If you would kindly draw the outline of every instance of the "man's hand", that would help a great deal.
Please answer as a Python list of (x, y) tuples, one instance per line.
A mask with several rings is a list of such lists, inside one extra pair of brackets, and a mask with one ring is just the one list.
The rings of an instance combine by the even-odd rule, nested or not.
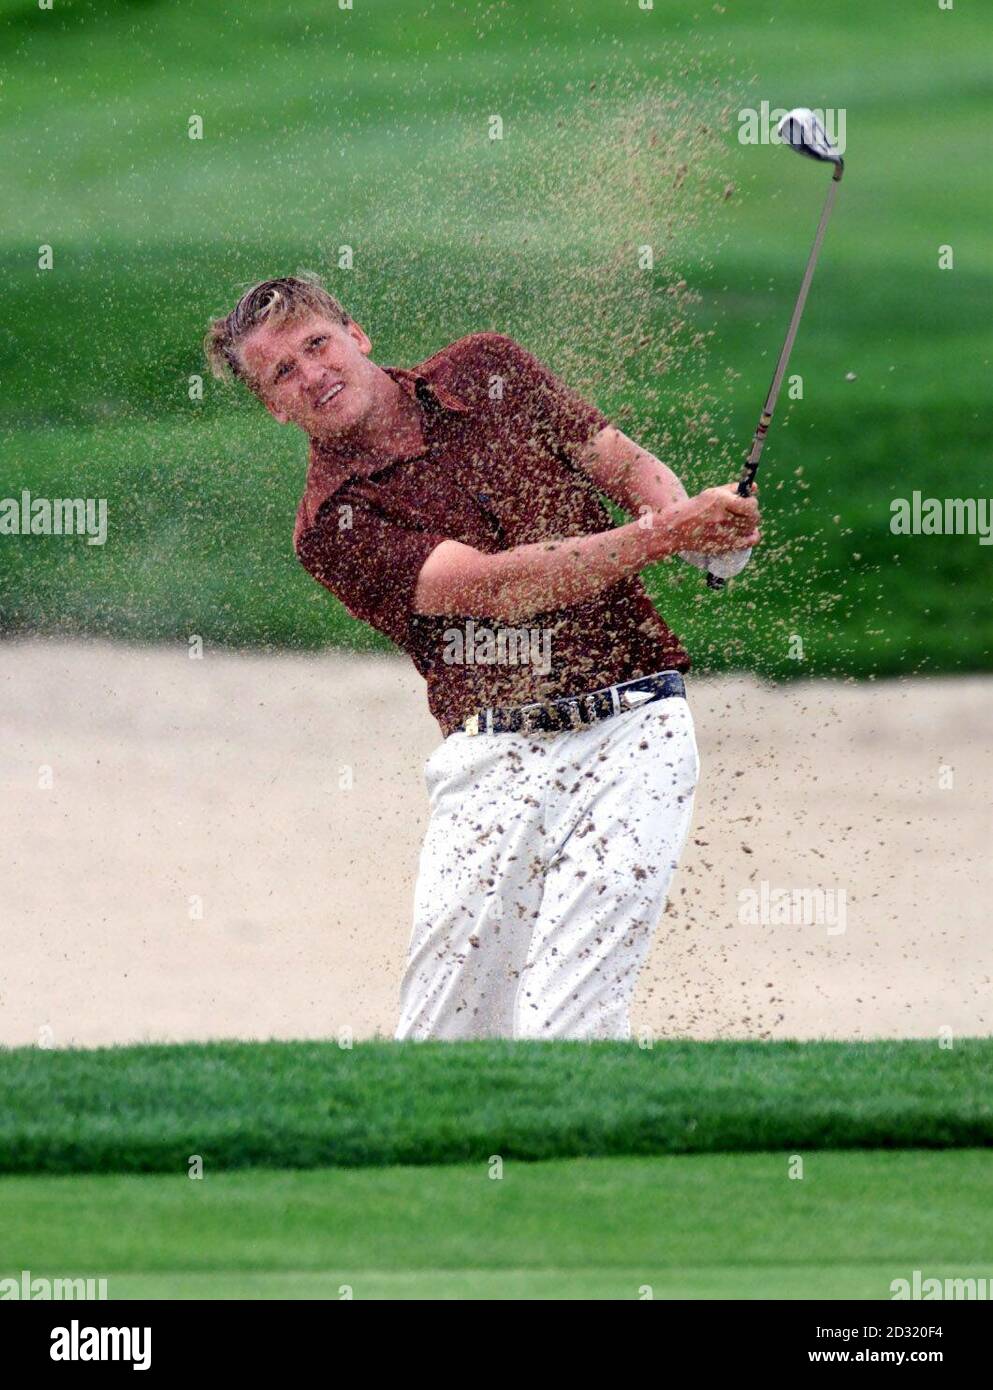
[(665, 513), (665, 521), (679, 553), (689, 552), (704, 556), (715, 555), (752, 548), (760, 542), (758, 502), (754, 494), (746, 498), (739, 497), (736, 483), (708, 489), (675, 505)]

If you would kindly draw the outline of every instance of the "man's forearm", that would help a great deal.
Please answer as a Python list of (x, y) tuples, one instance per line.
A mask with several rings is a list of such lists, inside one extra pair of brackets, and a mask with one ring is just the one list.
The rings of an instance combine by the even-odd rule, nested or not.
[(649, 510), (662, 512), (687, 498), (687, 492), (680, 480), (667, 465), (615, 428), (611, 427), (603, 430), (581, 453), (578, 461), (600, 490), (636, 518)]
[(640, 572), (645, 566), (673, 552), (677, 543), (667, 535), (664, 518), (656, 515), (651, 526), (639, 521), (596, 534), (519, 546), (507, 551), (481, 555), (467, 576), (460, 595), (462, 611), (514, 622), (536, 613), (585, 603), (615, 584)]

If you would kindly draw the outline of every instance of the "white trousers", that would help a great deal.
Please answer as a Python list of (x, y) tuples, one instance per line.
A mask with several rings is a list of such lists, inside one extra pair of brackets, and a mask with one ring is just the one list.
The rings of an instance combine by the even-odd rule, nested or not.
[(423, 772), (430, 799), (430, 820), (420, 859), (409, 959), (401, 990), (397, 1040), (505, 1038), (526, 1039), (625, 1039), (630, 1037), (629, 1006), (654, 931), (665, 908), (669, 885), (688, 832), (699, 763), (691, 712), (684, 697), (662, 698), (586, 727), (560, 734), (451, 734), (430, 756)]

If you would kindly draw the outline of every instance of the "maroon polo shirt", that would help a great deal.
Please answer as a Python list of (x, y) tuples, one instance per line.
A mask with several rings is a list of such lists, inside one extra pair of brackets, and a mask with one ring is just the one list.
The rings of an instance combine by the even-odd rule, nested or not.
[(610, 423), (600, 411), (583, 401), (513, 339), (497, 333), (476, 333), (451, 344), (412, 369), (383, 368), (422, 407), (424, 446), (388, 460), (343, 453), (333, 445), (312, 440), (307, 485), (295, 519), (294, 548), (307, 571), (335, 595), (353, 616), (369, 623), (406, 651), (427, 683), (428, 705), (446, 737), (479, 709), (573, 695), (665, 669), (688, 670), (690, 658), (657, 613), (638, 576), (616, 583), (588, 602), (534, 614), (512, 626), (480, 614), (420, 615), (412, 607), (419, 571), (434, 547), (451, 538), (488, 554), (536, 542), (607, 531), (614, 524), (592, 481), (576, 461), (577, 451)]

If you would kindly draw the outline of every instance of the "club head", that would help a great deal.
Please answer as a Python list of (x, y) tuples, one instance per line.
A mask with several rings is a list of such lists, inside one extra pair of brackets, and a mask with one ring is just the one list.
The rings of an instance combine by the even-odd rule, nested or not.
[(807, 108), (795, 108), (787, 113), (776, 126), (777, 134), (783, 142), (791, 145), (794, 150), (810, 158), (831, 163), (836, 166), (835, 178), (839, 177), (843, 166), (842, 156), (831, 142), (822, 124), (813, 111)]

